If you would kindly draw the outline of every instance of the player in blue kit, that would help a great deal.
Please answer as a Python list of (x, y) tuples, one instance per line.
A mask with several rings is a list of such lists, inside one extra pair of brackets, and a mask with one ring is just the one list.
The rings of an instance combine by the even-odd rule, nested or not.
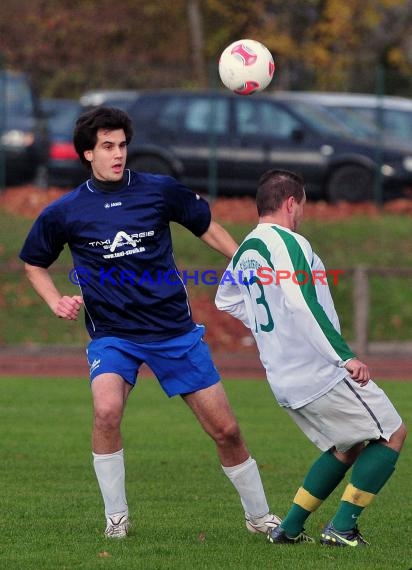
[[(86, 324), (91, 340), (87, 348), (94, 413), (92, 440), (94, 466), (105, 507), (107, 537), (122, 538), (128, 534), (129, 515), (125, 489), (125, 473), (121, 426), (126, 401), (135, 384), (140, 366), (145, 363), (151, 368), (168, 396), (180, 395), (194, 413), (204, 430), (214, 440), (223, 470), (238, 491), (245, 514), (247, 529), (253, 533), (264, 533), (281, 523), (276, 515), (270, 514), (258, 468), (246, 446), (203, 337), (204, 327), (194, 323), (185, 287), (178, 274), (174, 258), (169, 224), (172, 220), (184, 226), (209, 246), (230, 258), (238, 247), (226, 230), (211, 219), (209, 203), (171, 177), (135, 172), (125, 169), (128, 145), (133, 133), (130, 117), (119, 109), (101, 107), (82, 114), (76, 123), (73, 141), (81, 161), (91, 168), (91, 178), (74, 190), (46, 207), (32, 227), (20, 253), (29, 281), (57, 317), (76, 321), (83, 305)], [(67, 243), (79, 278), (80, 295), (65, 295), (56, 288), (48, 269)], [(149, 275), (151, 279), (141, 279), (142, 274)]]

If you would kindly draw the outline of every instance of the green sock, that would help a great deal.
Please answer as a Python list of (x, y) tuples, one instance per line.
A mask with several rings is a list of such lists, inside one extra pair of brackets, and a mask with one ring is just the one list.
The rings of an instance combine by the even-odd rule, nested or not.
[(396, 462), (399, 456), (399, 453), (388, 447), (379, 443), (373, 442), (366, 446), (357, 459), (354, 464), (350, 483), (345, 490), (339, 507), (332, 521), (334, 528), (339, 531), (344, 531), (349, 530), (355, 527), (357, 523), (357, 519), (365, 507), (369, 505), (377, 494), (394, 472)]
[(350, 466), (336, 459), (332, 452), (328, 451), (322, 454), (314, 463), (308, 472), (301, 487), (295, 496), (293, 504), (281, 524), (287, 535), (291, 537), (296, 537), (303, 529), (306, 520), (332, 492), (342, 480)]

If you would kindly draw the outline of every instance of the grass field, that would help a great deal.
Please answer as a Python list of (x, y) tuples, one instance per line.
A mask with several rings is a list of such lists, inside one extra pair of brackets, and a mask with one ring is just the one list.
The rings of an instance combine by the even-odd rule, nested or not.
[[(0, 433), (1, 467), (0, 568), (11, 570), (136, 569), (148, 570), (231, 569), (404, 570), (411, 568), (410, 535), (410, 483), (411, 447), (407, 443), (394, 476), (373, 504), (362, 516), (361, 527), (372, 545), (369, 549), (337, 550), (323, 548), (318, 545), (272, 546), (261, 536), (250, 536), (245, 529), (238, 497), (219, 467), (212, 442), (205, 435), (180, 399), (167, 400), (154, 380), (142, 380), (130, 398), (124, 421), (128, 497), (133, 523), (131, 535), (124, 541), (109, 541), (102, 536), (105, 522), (100, 498), (91, 463), (90, 447), (91, 405), (87, 380), (57, 378), (41, 380), (14, 377), (0, 379)], [(227, 380), (225, 385), (249, 446), (259, 463), (269, 502), (276, 513), (284, 515), (307, 467), (317, 455), (317, 451), (294, 426), (283, 410), (276, 405), (266, 382)], [(405, 419), (411, 418), (412, 406), (409, 383), (381, 383)], [(306, 531), (317, 538), (322, 525), (332, 516), (342, 491), (341, 486), (308, 522)]]

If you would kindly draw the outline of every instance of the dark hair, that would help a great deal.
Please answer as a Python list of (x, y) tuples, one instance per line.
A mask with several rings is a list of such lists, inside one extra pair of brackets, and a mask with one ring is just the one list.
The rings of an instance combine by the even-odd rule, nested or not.
[(279, 209), (285, 200), (293, 196), (299, 204), (305, 195), (303, 180), (301, 176), (293, 172), (286, 170), (273, 169), (265, 172), (259, 180), (256, 198), (256, 205), (259, 216), (269, 214)]
[(79, 116), (76, 122), (73, 135), (73, 143), (76, 151), (82, 163), (90, 166), (90, 162), (85, 159), (84, 154), (85, 151), (94, 149), (97, 142), (97, 133), (99, 129), (116, 130), (123, 129), (126, 137), (126, 142), (128, 145), (133, 135), (133, 128), (131, 119), (127, 114), (118, 108), (101, 106), (94, 108), (83, 113)]

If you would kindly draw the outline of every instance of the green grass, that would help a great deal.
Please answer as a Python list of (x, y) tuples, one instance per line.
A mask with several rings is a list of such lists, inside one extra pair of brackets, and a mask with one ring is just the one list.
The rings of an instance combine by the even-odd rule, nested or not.
[[(3, 276), (0, 286), (0, 344), (84, 344), (87, 338), (82, 325), (53, 318), (49, 310), (32, 290), (21, 272), (21, 265), (17, 260), (18, 253), (32, 221), (18, 218), (0, 211), (0, 225), (2, 229), (0, 241), (0, 263), (15, 263)], [(412, 250), (410, 243), (412, 225), (410, 217), (384, 214), (379, 217), (364, 217), (356, 216), (349, 220), (329, 222), (310, 220), (304, 222), (301, 231), (310, 241), (329, 269), (350, 269), (362, 263), (371, 267), (412, 267)], [(412, 339), (412, 305), (410, 301), (411, 277), (390, 277), (371, 278), (371, 308), (369, 332), (371, 341), (403, 341)], [(189, 270), (207, 268), (221, 270), (227, 265), (221, 255), (202, 244), (184, 228), (172, 225), (176, 257), (179, 268)], [(339, 279), (338, 285), (331, 288), (337, 310), (340, 316), (343, 333), (348, 340), (354, 340), (353, 317), (352, 278), (348, 270)], [(67, 268), (71, 263), (69, 254), (66, 250), (52, 269), (60, 288), (68, 294), (78, 293), (77, 288), (69, 282)], [(239, 242), (252, 227), (252, 224), (226, 224), (228, 229)], [(216, 286), (195, 286), (189, 281), (189, 292), (191, 296), (207, 293), (213, 300)]]
[[(405, 447), (394, 476), (371, 506), (362, 516), (361, 527), (373, 546), (364, 550), (329, 550), (317, 545), (271, 546), (260, 536), (249, 535), (244, 527), (241, 507), (236, 493), (221, 471), (212, 442), (203, 433), (187, 407), (177, 398), (168, 401), (153, 379), (142, 380), (129, 400), (123, 426), (126, 461), (128, 498), (133, 524), (130, 536), (124, 541), (109, 541), (103, 538), (104, 519), (101, 500), (91, 463), (90, 448), (91, 405), (87, 379), (42, 379), (0, 378), (0, 414), (1, 468), (0, 567), (10, 570), (136, 569), (151, 570), (221, 569), (228, 570), (258, 569), (377, 570), (406, 570), (411, 567), (408, 530), (412, 521), (409, 505), (411, 452), (410, 445)], [(265, 381), (225, 381), (225, 386), (249, 446), (259, 463), (268, 498), (273, 510), (283, 516), (307, 469), (318, 453), (275, 402)], [(381, 383), (403, 416), (411, 417), (412, 409), (408, 383)], [(342, 485), (307, 523), (307, 532), (317, 537), (322, 526), (333, 514), (342, 491)]]

